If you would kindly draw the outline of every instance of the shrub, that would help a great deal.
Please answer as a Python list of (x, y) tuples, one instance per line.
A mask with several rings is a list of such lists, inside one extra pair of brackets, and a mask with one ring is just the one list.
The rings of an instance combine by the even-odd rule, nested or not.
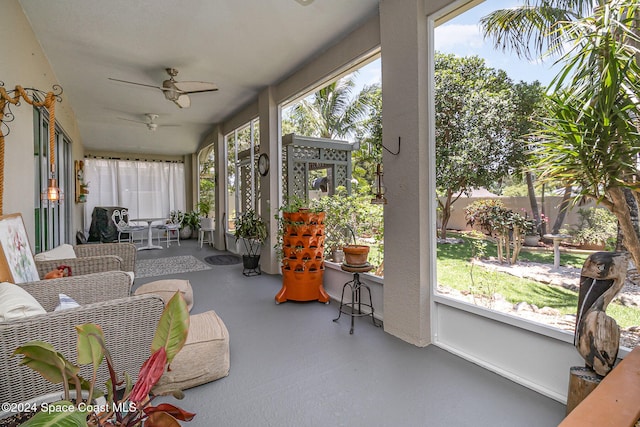
[(615, 215), (608, 210), (603, 208), (590, 208), (586, 209), (582, 208), (578, 210), (579, 220), (579, 224), (573, 230), (568, 231), (572, 237), (574, 242), (580, 245), (589, 244), (599, 244), (604, 243), (609, 245), (613, 245), (617, 236), (617, 219)]

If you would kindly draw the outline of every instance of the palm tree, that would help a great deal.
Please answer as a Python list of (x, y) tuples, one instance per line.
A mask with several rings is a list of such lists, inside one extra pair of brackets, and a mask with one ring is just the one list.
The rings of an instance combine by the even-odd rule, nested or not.
[(368, 111), (368, 105), (367, 101), (369, 94), (376, 87), (366, 87), (354, 97), (353, 92), (355, 81), (353, 75), (332, 83), (319, 90), (310, 98), (304, 99), (294, 107), (290, 118), (296, 130), (305, 135), (326, 138), (346, 138), (353, 137), (364, 119)]
[(576, 21), (592, 13), (594, 0), (523, 0), (523, 5), (513, 8), (496, 10), (481, 19), (480, 26), (485, 37), (493, 40), (495, 48), (504, 51), (513, 51), (518, 57), (530, 60), (541, 59), (544, 55), (562, 53), (565, 33), (562, 22)]
[[(637, 206), (640, 198), (638, 159), (640, 155), (640, 134), (638, 130), (638, 118), (640, 114), (640, 102), (637, 95), (640, 91), (640, 67), (638, 63), (640, 40), (637, 31), (637, 18), (640, 8), (637, 0), (610, 0), (597, 8), (592, 16), (563, 25), (563, 30), (572, 42), (572, 49), (561, 58), (564, 65), (554, 82), (557, 91), (551, 97), (551, 115), (540, 135), (539, 153), (542, 158), (543, 178), (558, 179), (577, 188), (580, 195), (590, 197), (606, 206), (617, 218), (624, 237), (624, 246), (628, 249), (637, 265), (640, 261), (640, 240), (633, 219), (632, 207)], [(624, 193), (632, 194), (632, 204), (628, 203)]]
[[(580, 19), (592, 13), (595, 0), (524, 0), (522, 5), (514, 8), (496, 10), (481, 19), (480, 26), (485, 38), (492, 39), (496, 49), (504, 51), (513, 51), (518, 57), (530, 60), (561, 54), (563, 50), (563, 42), (567, 36), (563, 22), (572, 22)], [(534, 185), (534, 175), (530, 169), (525, 174), (528, 193), (533, 215), (539, 229), (544, 229), (538, 210)], [(563, 199), (556, 219), (552, 229), (552, 233), (558, 233), (568, 209), (570, 197), (572, 193), (572, 187), (565, 184)]]

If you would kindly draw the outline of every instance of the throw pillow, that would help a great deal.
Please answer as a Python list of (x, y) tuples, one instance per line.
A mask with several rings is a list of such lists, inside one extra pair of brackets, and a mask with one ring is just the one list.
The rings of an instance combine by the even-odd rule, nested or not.
[(59, 300), (60, 302), (53, 311), (58, 311), (65, 310), (78, 307), (81, 306), (75, 300), (65, 294), (59, 294)]
[(0, 285), (0, 321), (13, 320), (11, 319), (23, 318), (39, 314), (47, 313), (44, 309), (33, 296), (20, 287), (14, 284), (3, 281)]
[(61, 245), (48, 251), (42, 252), (35, 255), (34, 258), (37, 261), (41, 261), (56, 260), (65, 259), (76, 258), (76, 255), (72, 245), (66, 244)]

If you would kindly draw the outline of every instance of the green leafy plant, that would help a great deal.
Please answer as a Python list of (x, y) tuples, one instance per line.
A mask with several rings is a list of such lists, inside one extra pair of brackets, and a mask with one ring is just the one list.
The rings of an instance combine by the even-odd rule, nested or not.
[[(190, 421), (195, 415), (169, 404), (151, 405), (155, 396), (150, 396), (151, 390), (163, 374), (170, 363), (186, 342), (189, 326), (189, 315), (186, 303), (180, 293), (176, 293), (167, 304), (158, 323), (151, 347), (151, 355), (142, 365), (136, 382), (133, 386), (130, 378), (125, 372), (124, 381), (127, 386), (119, 399), (116, 384), (121, 384), (122, 380), (116, 377), (111, 356), (106, 346), (104, 334), (100, 326), (92, 323), (76, 326), (78, 365), (73, 364), (49, 344), (41, 341), (32, 341), (16, 349), (14, 355), (24, 355), (21, 363), (39, 373), (50, 382), (64, 385), (64, 400), (51, 406), (61, 410), (40, 412), (23, 425), (27, 426), (64, 425), (114, 426), (127, 427), (139, 426), (143, 422), (146, 427), (180, 426), (179, 421)], [(86, 411), (87, 405), (82, 405), (82, 390), (88, 390), (89, 399), (106, 394), (107, 405), (102, 405), (110, 410), (100, 413)], [(96, 390), (96, 373), (104, 358), (106, 362), (110, 377), (104, 390)], [(88, 381), (79, 375), (80, 365), (91, 365), (93, 369), (92, 379)], [(76, 398), (75, 403), (70, 402), (71, 387), (75, 388)], [(173, 395), (181, 396), (181, 392), (177, 389)]]
[[(574, 242), (580, 245), (589, 244), (600, 244), (604, 243), (612, 246), (615, 242), (617, 235), (617, 220), (616, 216), (606, 209), (600, 208), (581, 208), (578, 210), (579, 220), (579, 224), (573, 229), (568, 231)], [(562, 230), (565, 232), (568, 230)]]
[[(325, 255), (329, 257), (333, 250), (342, 248), (345, 244), (364, 243), (370, 245), (372, 239), (375, 244), (375, 258), (371, 260), (377, 265), (383, 262), (383, 244), (384, 232), (383, 209), (381, 205), (370, 204), (371, 194), (368, 186), (360, 186), (355, 194), (347, 195), (345, 187), (338, 187), (334, 195), (326, 196), (311, 202), (311, 207), (326, 212), (325, 225)], [(361, 242), (355, 242), (357, 235)]]
[(212, 203), (210, 199), (205, 197), (204, 197), (202, 198), (201, 198), (197, 205), (198, 212), (201, 217), (209, 218), (209, 214), (212, 208)]
[(303, 209), (309, 209), (309, 202), (301, 197), (293, 195), (285, 197), (283, 205), (279, 207), (278, 212), (274, 216), (278, 224), (276, 244), (274, 245), (278, 258), (282, 259), (284, 255), (283, 250), (283, 242), (285, 227), (291, 224), (290, 220), (286, 219), (284, 214), (297, 212)]
[(262, 245), (266, 240), (268, 235), (267, 224), (256, 214), (254, 210), (248, 210), (248, 211), (239, 216), (235, 221), (235, 234), (236, 240), (243, 238), (260, 242)]
[(199, 228), (200, 220), (200, 214), (197, 210), (193, 210), (185, 214), (184, 219), (182, 224), (182, 228), (183, 227), (188, 225), (191, 229), (193, 231), (197, 230)]

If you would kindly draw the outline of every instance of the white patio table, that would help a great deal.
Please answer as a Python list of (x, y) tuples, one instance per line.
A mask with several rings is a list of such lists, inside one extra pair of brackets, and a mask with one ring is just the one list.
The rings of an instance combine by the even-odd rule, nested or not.
[(148, 237), (146, 246), (142, 246), (137, 248), (138, 251), (143, 250), (159, 249), (163, 249), (163, 247), (158, 245), (154, 245), (152, 239), (152, 226), (153, 222), (160, 221), (165, 222), (167, 218), (136, 218), (129, 221), (146, 221), (148, 229)]

